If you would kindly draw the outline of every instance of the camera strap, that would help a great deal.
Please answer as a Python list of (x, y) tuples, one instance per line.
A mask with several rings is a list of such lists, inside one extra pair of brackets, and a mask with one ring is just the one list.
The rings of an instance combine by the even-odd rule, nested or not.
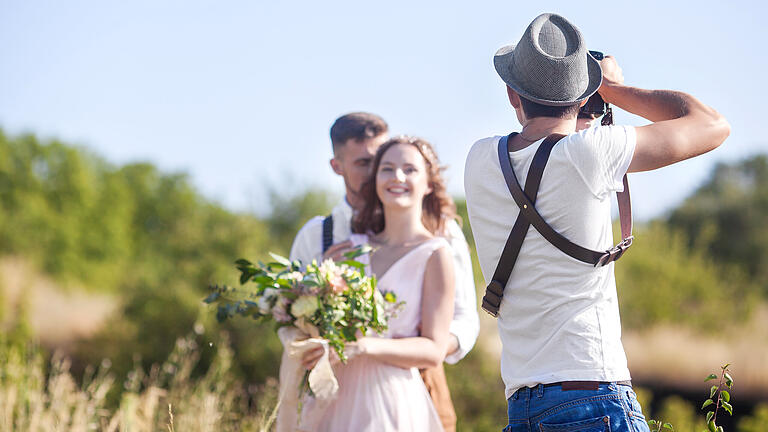
[(623, 179), (624, 191), (617, 194), (622, 236), (622, 241), (612, 248), (605, 251), (597, 251), (585, 248), (570, 241), (552, 228), (541, 216), (535, 208), (535, 202), (543, 172), (553, 148), (565, 135), (555, 134), (548, 136), (540, 145), (535, 154), (527, 175), (524, 192), (515, 176), (509, 155), (509, 140), (518, 133), (513, 133), (508, 136), (500, 138), (498, 146), (498, 155), (502, 171), (509, 190), (520, 210), (519, 214), (509, 235), (491, 281), (488, 285), (482, 301), (482, 309), (497, 318), (505, 288), (518, 257), (522, 244), (531, 225), (548, 241), (564, 253), (580, 261), (591, 264), (596, 267), (604, 266), (619, 259), (632, 244), (632, 222), (631, 205), (628, 182), (626, 174)]

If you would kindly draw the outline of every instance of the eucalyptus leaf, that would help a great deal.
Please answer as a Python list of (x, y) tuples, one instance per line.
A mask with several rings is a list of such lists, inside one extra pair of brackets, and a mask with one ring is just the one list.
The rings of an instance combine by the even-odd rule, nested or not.
[(359, 270), (363, 270), (365, 268), (365, 264), (362, 263), (354, 260), (346, 260), (338, 263), (338, 264), (345, 265), (355, 268)]
[(208, 304), (210, 304), (216, 301), (221, 295), (219, 291), (214, 291), (206, 297), (203, 301)]
[(358, 246), (351, 250), (343, 254), (347, 258), (352, 260), (360, 256), (370, 253), (374, 249), (370, 245), (366, 244)]
[(282, 256), (269, 252), (269, 255), (278, 263), (285, 267), (291, 267), (291, 261), (288, 259)]

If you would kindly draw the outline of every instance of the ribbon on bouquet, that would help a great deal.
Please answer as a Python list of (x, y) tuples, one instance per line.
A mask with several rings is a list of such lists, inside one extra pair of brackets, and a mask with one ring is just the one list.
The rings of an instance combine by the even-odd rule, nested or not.
[[(279, 405), (276, 426), (277, 432), (315, 431), (322, 416), (328, 406), (336, 397), (339, 387), (330, 362), (328, 341), (319, 337), (317, 330), (310, 325), (304, 325), (303, 320), (297, 320), (296, 327), (283, 327), (278, 330), (278, 335), (284, 347), (279, 374), (280, 387), (279, 392)], [(308, 380), (309, 386), (314, 396), (306, 394), (302, 402), (301, 412), (299, 414), (299, 387), (305, 372), (301, 360), (304, 353), (319, 346), (323, 347), (324, 353), (313, 369), (309, 373)]]

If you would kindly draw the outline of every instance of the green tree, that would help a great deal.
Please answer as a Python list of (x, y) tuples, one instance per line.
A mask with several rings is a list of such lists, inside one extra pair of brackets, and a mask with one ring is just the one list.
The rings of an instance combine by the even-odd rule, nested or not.
[(719, 317), (730, 316), (734, 321), (748, 318), (757, 288), (749, 280), (739, 268), (717, 263), (703, 251), (689, 248), (683, 235), (669, 228), (664, 223), (656, 222), (636, 229), (636, 239), (632, 247), (615, 266), (619, 301), (623, 325), (628, 328), (640, 328), (663, 323), (682, 323), (704, 330), (723, 329)]
[(687, 234), (689, 248), (704, 248), (718, 263), (728, 263), (746, 270), (748, 274), (762, 289), (762, 295), (768, 297), (768, 224), (768, 155), (759, 155), (736, 163), (730, 164), (721, 163), (716, 166), (709, 180), (703, 185), (668, 217), (670, 225), (680, 229)]

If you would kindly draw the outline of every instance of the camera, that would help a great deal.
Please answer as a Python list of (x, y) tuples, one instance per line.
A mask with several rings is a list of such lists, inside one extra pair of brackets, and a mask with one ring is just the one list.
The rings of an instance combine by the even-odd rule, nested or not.
[[(586, 104), (580, 108), (579, 117), (596, 118), (605, 114), (606, 110), (605, 103), (599, 93), (595, 92), (588, 100)], [(603, 52), (590, 50), (589, 54), (598, 61), (603, 59), (604, 55)]]

